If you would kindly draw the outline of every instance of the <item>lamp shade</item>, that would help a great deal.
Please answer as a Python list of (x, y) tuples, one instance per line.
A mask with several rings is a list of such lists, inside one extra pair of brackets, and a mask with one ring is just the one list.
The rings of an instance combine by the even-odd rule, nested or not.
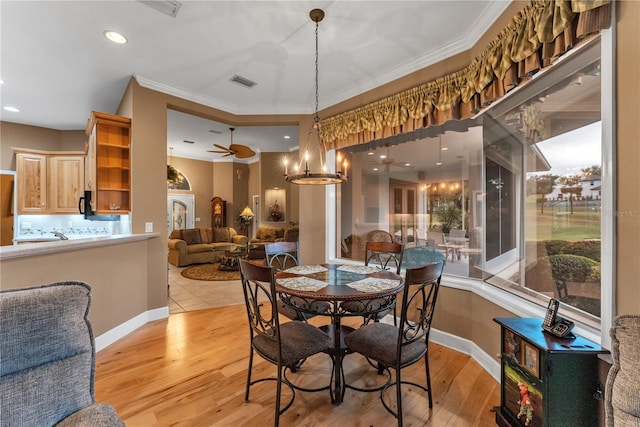
[(246, 218), (251, 218), (255, 216), (249, 206), (246, 206), (242, 212), (241, 212), (240, 216)]

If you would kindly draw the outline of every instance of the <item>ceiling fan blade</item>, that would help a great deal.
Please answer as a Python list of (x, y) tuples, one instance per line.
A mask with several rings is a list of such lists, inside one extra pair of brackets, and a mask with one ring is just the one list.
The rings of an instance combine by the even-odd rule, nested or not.
[(224, 154), (230, 154), (228, 150), (223, 151), (215, 150), (207, 150), (207, 152), (217, 153)]
[(213, 145), (218, 148), (222, 150), (224, 150), (224, 152), (231, 152), (233, 151), (229, 148), (214, 143)]
[(234, 151), (236, 157), (241, 159), (244, 158), (248, 158), (253, 157), (256, 153), (250, 148), (246, 146), (237, 144), (230, 144), (230, 149)]

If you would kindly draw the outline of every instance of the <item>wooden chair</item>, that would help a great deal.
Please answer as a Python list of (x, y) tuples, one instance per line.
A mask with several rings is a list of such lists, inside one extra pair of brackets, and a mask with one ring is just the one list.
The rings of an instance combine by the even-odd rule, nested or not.
[[(284, 270), (293, 266), (299, 266), (299, 246), (298, 242), (289, 242), (283, 241), (264, 245), (266, 266), (274, 267), (277, 271)], [(279, 313), (292, 320), (298, 320), (305, 321), (310, 318), (315, 316), (315, 314), (305, 313), (290, 306), (278, 299), (277, 302), (277, 308)], [(323, 313), (330, 309), (330, 303), (323, 301), (313, 301), (311, 304), (314, 312)], [(291, 301), (296, 303), (300, 306), (309, 304), (310, 303), (298, 297), (291, 297)]]
[[(396, 274), (400, 274), (403, 254), (403, 245), (396, 243), (375, 241), (366, 243), (365, 265), (367, 266), (371, 263), (375, 263), (379, 265), (381, 269), (388, 270), (393, 263)], [(349, 301), (342, 303), (341, 307), (345, 310), (354, 313), (368, 311), (377, 306), (378, 300)], [(377, 322), (391, 311), (391, 308), (377, 313), (373, 316), (367, 315), (363, 316), (366, 324), (371, 319)], [(395, 304), (393, 308), (394, 314), (394, 323), (396, 325)], [(386, 303), (386, 300), (380, 298), (379, 303)]]
[(281, 241), (281, 242), (270, 243), (265, 245), (265, 258), (267, 266), (272, 266), (278, 270), (284, 270), (290, 267), (299, 265), (299, 251), (298, 242)]
[[(274, 271), (273, 267), (266, 267), (257, 265), (245, 260), (240, 260), (241, 277), (249, 325), (251, 346), (245, 396), (245, 402), (249, 401), (250, 387), (257, 383), (270, 380), (277, 381), (274, 427), (279, 425), (279, 418), (292, 404), (295, 398), (295, 390), (310, 391), (328, 390), (329, 385), (313, 389), (296, 386), (287, 379), (286, 372), (289, 367), (298, 365), (299, 361), (322, 352), (326, 352), (333, 343), (332, 338), (316, 327), (302, 321), (293, 321), (280, 324), (275, 302), (276, 297)], [(251, 381), (254, 352), (267, 361), (277, 366), (277, 377), (263, 378)], [(289, 387), (292, 392), (291, 400), (281, 409), (281, 392), (283, 384)]]
[[(402, 395), (401, 384), (410, 384), (427, 392), (429, 408), (433, 407), (428, 357), (429, 334), (431, 326), (444, 263), (441, 261), (406, 270), (405, 286), (403, 292), (399, 327), (381, 323), (366, 324), (345, 337), (345, 342), (350, 350), (361, 354), (367, 358), (376, 361), (378, 365), (395, 371), (395, 382), (390, 382), (381, 388), (380, 398), (385, 408), (397, 418), (398, 426), (403, 426), (402, 411)], [(426, 386), (407, 381), (402, 381), (401, 374), (401, 369), (414, 364), (424, 359), (426, 375)], [(396, 389), (397, 411), (395, 411), (385, 402), (384, 395), (387, 389), (395, 385)], [(378, 388), (368, 391), (378, 391)]]

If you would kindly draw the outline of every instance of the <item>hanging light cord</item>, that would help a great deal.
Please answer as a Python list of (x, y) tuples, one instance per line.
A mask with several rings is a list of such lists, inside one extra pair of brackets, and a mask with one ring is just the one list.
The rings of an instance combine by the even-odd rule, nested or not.
[(319, 106), (319, 45), (318, 41), (319, 27), (319, 22), (317, 19), (315, 22), (316, 25), (315, 30), (315, 115), (314, 120), (319, 127), (320, 121), (318, 114)]

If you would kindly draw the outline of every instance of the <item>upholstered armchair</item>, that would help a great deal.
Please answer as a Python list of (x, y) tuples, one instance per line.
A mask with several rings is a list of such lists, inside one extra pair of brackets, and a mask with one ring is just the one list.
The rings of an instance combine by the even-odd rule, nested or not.
[(299, 241), (299, 227), (295, 226), (294, 226), (285, 230), (283, 239), (279, 241), (291, 242), (295, 242)]
[(610, 335), (612, 339), (612, 346), (611, 351), (614, 363), (608, 373), (605, 388), (605, 427), (628, 427), (640, 425), (640, 401), (639, 394), (640, 362), (637, 357), (640, 352), (640, 315), (617, 315), (610, 330)]
[(111, 405), (96, 403), (94, 392), (95, 358), (94, 338), (88, 316), (90, 301), (90, 286), (81, 282), (62, 282), (33, 288), (2, 290), (0, 296), (0, 426), (125, 426)]

